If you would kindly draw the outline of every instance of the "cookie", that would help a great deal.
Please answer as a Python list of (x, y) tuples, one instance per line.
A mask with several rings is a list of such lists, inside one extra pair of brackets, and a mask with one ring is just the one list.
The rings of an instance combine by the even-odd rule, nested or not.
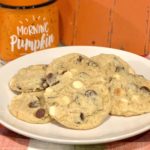
[(111, 102), (109, 96), (108, 89), (104, 83), (100, 81), (96, 81), (92, 79), (88, 80), (83, 79), (78, 77), (79, 76), (74, 76), (74, 77), (69, 84), (66, 84), (63, 89), (58, 91), (54, 87), (50, 87), (46, 89), (45, 93), (44, 93), (47, 105), (48, 105), (49, 111), (50, 116), (53, 118), (59, 123), (66, 127), (74, 129), (89, 129), (94, 128), (98, 126), (104, 122), (104, 120), (106, 120), (109, 115), (111, 108)]
[(102, 54), (92, 57), (92, 60), (98, 63), (101, 70), (101, 71), (105, 71), (104, 72), (108, 77), (115, 73), (115, 72), (119, 72), (123, 70), (123, 71), (133, 74), (135, 74), (135, 72), (130, 65), (118, 56), (111, 54)]
[(77, 53), (69, 53), (71, 54), (67, 54), (63, 56), (57, 58), (53, 60), (49, 67), (47, 69), (47, 75), (49, 72), (49, 68), (51, 72), (51, 69), (56, 70), (59, 74), (63, 74), (67, 69), (71, 69), (75, 67), (76, 69), (76, 67), (79, 68), (83, 68), (83, 66), (86, 67), (84, 66), (88, 67), (84, 69), (89, 69), (89, 70), (95, 67), (98, 67), (98, 64), (97, 63), (92, 61), (91, 59), (84, 55)]
[(41, 91), (48, 87), (48, 85), (46, 81), (46, 71), (47, 65), (33, 65), (28, 67), (27, 67), (19, 70), (16, 75), (14, 75), (11, 79), (9, 83), (9, 86), (11, 90), (17, 92), (17, 93), (26, 92), (34, 92)]
[(72, 73), (75, 74), (80, 73), (81, 76), (86, 76), (90, 78), (88, 79), (96, 77), (101, 75), (102, 77), (99, 67), (100, 66), (89, 58), (83, 55), (75, 53), (71, 53), (64, 56), (60, 57), (56, 59), (50, 64), (49, 63), (46, 73), (47, 84), (48, 83), (50, 87), (55, 86), (63, 88), (63, 85), (71, 79), (69, 78), (73, 78)]
[(150, 112), (150, 81), (149, 81), (142, 76), (138, 75), (129, 74), (124, 72), (119, 72), (121, 73), (115, 73), (112, 77), (110, 81), (109, 87), (112, 101), (112, 108), (111, 113), (112, 115), (125, 116), (132, 116), (139, 115)]
[(29, 123), (38, 124), (42, 124), (50, 122), (51, 119), (46, 108), (45, 100), (44, 99), (43, 92), (35, 92), (31, 93), (23, 93), (20, 95), (15, 96), (12, 100), (9, 106), (9, 110), (12, 115), (19, 119)]

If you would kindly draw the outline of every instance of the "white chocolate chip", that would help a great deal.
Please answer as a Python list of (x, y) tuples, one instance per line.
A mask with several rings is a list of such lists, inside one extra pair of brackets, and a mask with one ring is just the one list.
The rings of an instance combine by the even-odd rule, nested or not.
[(115, 74), (114, 76), (113, 74), (113, 78), (116, 78), (118, 81), (120, 79), (120, 75), (119, 74)]
[(83, 88), (83, 83), (80, 81), (74, 81), (72, 85), (73, 85), (74, 88), (79, 89)]
[(47, 88), (45, 92), (48, 93), (52, 93), (53, 91), (53, 89), (51, 88)]
[(55, 93), (52, 88), (51, 89), (50, 87), (46, 89), (44, 93), (44, 97), (47, 99), (49, 99), (51, 97), (56, 97), (57, 93), (56, 95), (56, 91)]
[(55, 106), (51, 106), (50, 108), (49, 106), (49, 115), (53, 117), (56, 115), (56, 107)]

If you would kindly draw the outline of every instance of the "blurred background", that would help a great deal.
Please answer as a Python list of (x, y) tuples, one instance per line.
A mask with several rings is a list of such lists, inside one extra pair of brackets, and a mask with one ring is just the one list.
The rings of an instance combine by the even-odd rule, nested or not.
[(148, 0), (90, 0), (58, 0), (59, 5), (60, 19), (60, 37), (63, 44), (68, 45), (92, 45), (110, 47), (124, 50), (132, 52), (141, 55), (148, 55), (150, 50), (150, 8), (150, 1)]
[(0, 20), (1, 24), (0, 33), (0, 42), (1, 46), (0, 51), (0, 58), (7, 62), (24, 55), (29, 53), (48, 48), (50, 48), (62, 45), (88, 45), (115, 48), (131, 52), (143, 56), (148, 57), (150, 50), (150, 4), (149, 0), (80, 0), (20, 0), (21, 1), (13, 0), (0, 0)]

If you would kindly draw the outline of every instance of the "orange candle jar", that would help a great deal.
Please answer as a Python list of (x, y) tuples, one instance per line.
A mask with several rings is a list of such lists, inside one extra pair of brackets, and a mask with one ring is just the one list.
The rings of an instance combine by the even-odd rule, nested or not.
[(19, 1), (5, 0), (1, 0), (0, 3), (0, 53), (0, 57), (3, 61), (7, 62), (26, 54), (48, 48), (54, 47), (58, 45), (59, 41), (58, 20), (58, 16), (57, 1), (55, 0), (25, 0)]

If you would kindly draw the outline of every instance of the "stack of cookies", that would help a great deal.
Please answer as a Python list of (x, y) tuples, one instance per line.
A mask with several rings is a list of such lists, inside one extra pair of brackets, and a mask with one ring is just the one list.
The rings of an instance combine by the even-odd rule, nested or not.
[(116, 55), (106, 54), (102, 54), (89, 58), (81, 54), (73, 53), (58, 58), (54, 60), (48, 65), (33, 65), (19, 70), (17, 74), (13, 76), (9, 83), (9, 88), (17, 94), (12, 100), (9, 106), (9, 112), (17, 118), (30, 123), (46, 123), (56, 121), (65, 127), (75, 129), (90, 129), (98, 126), (103, 123), (106, 119), (112, 115), (119, 116), (132, 116), (139, 115), (150, 112), (150, 82), (142, 76), (135, 74), (135, 71), (126, 62)]

